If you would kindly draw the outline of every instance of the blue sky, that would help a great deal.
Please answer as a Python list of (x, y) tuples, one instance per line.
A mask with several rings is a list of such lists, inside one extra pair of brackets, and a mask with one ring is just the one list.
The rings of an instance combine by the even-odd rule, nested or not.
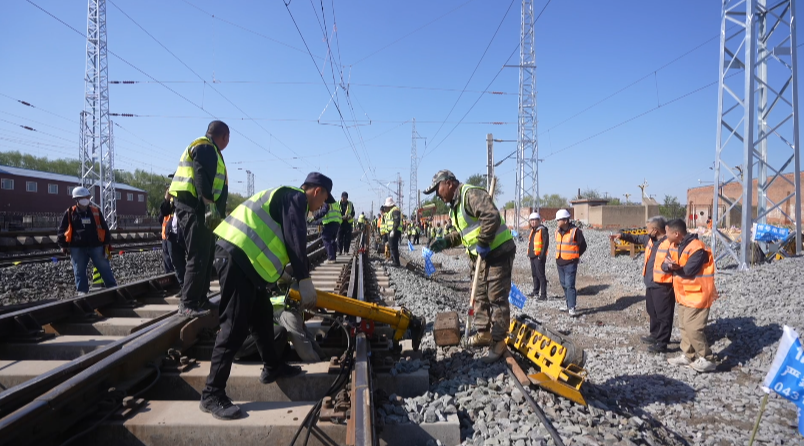
[[(112, 81), (150, 81), (133, 85), (110, 85), (110, 109), (114, 113), (131, 113), (142, 117), (115, 117), (116, 167), (171, 174), (185, 145), (203, 133), (212, 116), (222, 117), (234, 130), (225, 155), (230, 172), (230, 188), (244, 194), (246, 175), (241, 169), (254, 171), (257, 191), (283, 184), (299, 185), (308, 171), (320, 169), (334, 180), (336, 195), (346, 189), (358, 208), (366, 211), (387, 195), (387, 186), (399, 173), (409, 191), (411, 119), (417, 118), (417, 133), (426, 139), (427, 154), (420, 160), (418, 187), (424, 189), (437, 169), (450, 168), (463, 180), (473, 173), (485, 173), (487, 132), (499, 139), (516, 139), (518, 69), (505, 68), (488, 90), (507, 94), (481, 94), (519, 42), (520, 2), (516, 0), (469, 85), (449, 117), (447, 117), (508, 8), (509, 0), (292, 1), (289, 8), (304, 38), (303, 42), (283, 1), (115, 0), (108, 4), (109, 79)], [(686, 189), (712, 180), (711, 165), (714, 158), (718, 88), (712, 86), (590, 139), (587, 138), (718, 79), (720, 1), (682, 0), (674, 2), (618, 0), (552, 0), (536, 25), (541, 192), (573, 196), (579, 188), (594, 188), (617, 197), (627, 193), (638, 197), (637, 185), (647, 178), (648, 192), (660, 198), (669, 193), (686, 202)], [(24, 0), (10, 0), (0, 18), (0, 53), (6, 63), (0, 74), (0, 139), (3, 149), (57, 157), (77, 157), (78, 113), (84, 108), (85, 39)], [(80, 0), (32, 0), (80, 32), (86, 32), (86, 3)], [(340, 117), (329, 96), (335, 89), (322, 27), (349, 84), (349, 102), (338, 88), (340, 108), (350, 127), (340, 127)], [(514, 160), (508, 160), (497, 168), (506, 201), (514, 197)], [(499, 143), (494, 146), (498, 160), (516, 148), (512, 143)], [(577, 116), (575, 114), (642, 78), (640, 82)], [(179, 58), (175, 58), (121, 12), (123, 11)], [(479, 101), (460, 126), (454, 127), (480, 96)], [(24, 107), (8, 97), (26, 101), (38, 108)], [(419, 157), (425, 151), (425, 140), (417, 140)], [(443, 15), (444, 17), (400, 40), (400, 38)], [(21, 130), (19, 124), (37, 128), (37, 133)], [(508, 64), (518, 64), (518, 50)], [(537, 14), (546, 1), (536, 1)]]

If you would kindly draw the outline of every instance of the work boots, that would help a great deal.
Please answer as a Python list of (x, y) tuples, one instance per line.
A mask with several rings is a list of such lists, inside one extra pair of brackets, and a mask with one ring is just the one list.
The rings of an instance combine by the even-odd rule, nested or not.
[(474, 335), (468, 338), (467, 343), (468, 347), (479, 347), (488, 346), (492, 344), (492, 338), (490, 332), (484, 331), (486, 332), (478, 332)]
[(491, 346), (486, 356), (482, 357), (481, 361), (488, 364), (495, 362), (501, 358), (505, 353), (507, 349), (506, 343), (503, 339), (502, 341), (498, 341)]

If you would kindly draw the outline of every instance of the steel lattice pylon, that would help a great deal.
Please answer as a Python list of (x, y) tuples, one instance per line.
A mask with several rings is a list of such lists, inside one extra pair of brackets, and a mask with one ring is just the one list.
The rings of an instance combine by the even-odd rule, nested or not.
[(80, 158), (82, 168), (81, 177), (81, 184), (93, 192), (96, 184), (100, 186), (100, 196), (98, 202), (109, 227), (117, 228), (116, 209), (116, 195), (114, 179), (114, 154), (111, 123), (109, 115), (109, 102), (107, 48), (106, 0), (88, 0), (88, 10), (84, 110), (81, 115)]
[(247, 178), (247, 195), (248, 197), (252, 197), (255, 193), (254, 186), (254, 175), (250, 170), (246, 170)]
[(521, 215), (521, 208), (526, 207), (539, 207), (538, 172), (537, 115), (536, 86), (536, 66), (533, 0), (522, 0), (521, 26), (518, 125), (516, 180), (515, 196), (516, 228), (518, 232), (526, 220)]
[[(713, 223), (712, 247), (718, 260), (728, 255), (738, 262), (740, 269), (749, 269), (751, 254), (751, 228), (754, 223), (765, 223), (769, 215), (783, 216), (795, 222), (797, 251), (801, 254), (801, 200), (798, 122), (797, 59), (794, 0), (755, 0), (722, 0), (721, 38), (717, 143), (714, 169), (715, 183), (712, 215)], [(742, 235), (740, 243), (735, 242), (722, 230), (729, 212), (740, 204)], [(785, 196), (775, 202), (768, 196), (771, 186), (777, 182), (785, 186)], [(731, 183), (740, 183), (742, 194), (738, 197), (726, 197), (723, 186)], [(757, 194), (754, 198), (753, 183), (756, 176)], [(785, 178), (784, 173), (793, 173), (793, 179)], [(753, 217), (753, 207), (756, 202), (757, 216)]]

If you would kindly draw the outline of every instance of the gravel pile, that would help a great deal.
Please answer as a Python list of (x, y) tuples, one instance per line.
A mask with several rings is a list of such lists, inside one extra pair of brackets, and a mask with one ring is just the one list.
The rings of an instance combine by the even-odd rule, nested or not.
[[(75, 296), (75, 287), (74, 276), (71, 263), (67, 260), (58, 262), (32, 263), (0, 268), (0, 305), (10, 305), (46, 299), (63, 299)], [(121, 256), (115, 255), (112, 259), (112, 269), (119, 285), (164, 273), (162, 262), (162, 251), (156, 251), (128, 252)]]
[[(582, 391), (591, 404), (588, 410), (539, 390), (531, 390), (567, 443), (575, 437), (575, 444), (675, 444), (714, 445), (747, 444), (763, 393), (759, 387), (770, 365), (785, 323), (804, 333), (804, 258), (794, 258), (756, 267), (747, 272), (723, 271), (715, 279), (721, 298), (713, 305), (705, 334), (721, 362), (716, 373), (701, 375), (686, 367), (671, 367), (666, 358), (678, 355), (679, 329), (674, 328), (670, 354), (659, 355), (648, 353), (637, 339), (648, 332), (641, 273), (642, 255), (633, 260), (627, 256), (609, 257), (608, 232), (584, 229), (589, 247), (579, 271), (579, 318), (572, 319), (557, 310), (564, 305), (563, 299), (529, 300), (521, 311), (512, 307), (512, 316), (524, 312), (584, 346), (587, 356), (585, 367), (590, 375)], [(422, 344), (431, 363), (431, 398), (419, 399), (415, 408), (408, 400), (397, 402), (409, 412), (409, 420), (416, 421), (431, 409), (444, 411), (444, 405), (436, 403), (447, 394), (455, 398), (465, 444), (543, 444), (538, 438), (548, 438), (536, 420), (529, 420), (529, 409), (514, 402), (517, 411), (512, 410), (513, 391), (501, 365), (486, 366), (477, 360), (483, 352), (435, 349), (430, 333)], [(401, 268), (389, 270), (398, 295), (415, 314), (421, 312), (432, 322), (436, 312), (455, 309), (463, 316), (470, 293), (451, 288), (468, 289), (469, 263), (458, 248), (434, 255), (438, 273), (429, 280)], [(791, 445), (804, 443), (797, 430), (795, 405), (772, 394), (755, 444)], [(520, 243), (513, 275), (515, 283), (526, 294), (532, 287), (525, 243)], [(550, 262), (547, 269), (551, 297), (562, 295), (554, 265)], [(423, 264), (418, 246), (416, 252), (404, 254), (414, 263)], [(503, 407), (497, 408), (499, 402), (508, 403), (509, 418)], [(642, 437), (626, 435), (630, 428)], [(607, 430), (620, 431), (620, 437)]]

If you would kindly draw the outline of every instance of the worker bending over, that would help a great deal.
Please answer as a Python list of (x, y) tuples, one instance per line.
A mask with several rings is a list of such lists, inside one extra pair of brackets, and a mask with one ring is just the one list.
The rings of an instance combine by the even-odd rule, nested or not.
[(528, 247), (528, 255), (530, 262), (533, 281), (533, 290), (530, 296), (538, 296), (538, 300), (547, 300), (547, 282), (545, 270), (546, 258), (549, 245), (549, 237), (547, 228), (542, 224), (540, 215), (537, 213), (531, 213), (529, 217), (529, 223), (531, 230)]
[(673, 273), (663, 271), (662, 265), (669, 254), (671, 242), (666, 237), (666, 220), (662, 216), (651, 217), (647, 224), (648, 234), (640, 235), (634, 235), (623, 233), (610, 236), (615, 240), (619, 239), (631, 243), (637, 243), (645, 246), (644, 263), (642, 274), (646, 290), (646, 309), (649, 316), (649, 335), (641, 337), (641, 341), (648, 345), (648, 351), (659, 353), (666, 352), (671, 335), (675, 303), (675, 297), (673, 287)]
[(556, 218), (558, 225), (555, 235), (556, 247), (556, 261), (560, 281), (565, 294), (566, 304), (566, 310), (571, 317), (576, 317), (576, 301), (577, 297), (576, 282), (577, 271), (580, 257), (585, 253), (587, 246), (585, 239), (581, 230), (570, 222), (570, 215), (568, 211), (564, 209), (559, 209), (556, 214)]
[(211, 222), (219, 220), (225, 213), (228, 194), (228, 178), (222, 152), (229, 145), (230, 133), (228, 126), (223, 121), (212, 121), (209, 125), (206, 134), (190, 143), (183, 153), (169, 189), (170, 194), (174, 197), (175, 215), (184, 238), (184, 245), (186, 249), (186, 264), (179, 308), (179, 314), (188, 317), (198, 317), (207, 315), (214, 306), (209, 302), (208, 296), (215, 240), (212, 231)]
[(435, 240), (431, 245), (431, 250), (437, 252), (460, 244), (464, 245), (472, 263), (472, 271), (476, 262), (481, 262), (480, 273), (477, 283), (474, 306), (474, 324), (478, 332), (469, 339), (469, 346), (482, 346), (491, 345), (488, 354), (481, 359), (488, 364), (497, 360), (507, 351), (505, 341), (510, 323), (510, 310), (508, 300), (511, 288), (512, 267), (516, 252), (516, 247), (510, 231), (488, 192), (483, 188), (460, 183), (450, 170), (441, 170), (434, 176), (431, 186), (425, 190), (425, 194), (436, 192), (437, 196), (450, 207), (450, 218), (457, 231)]
[(680, 366), (687, 365), (698, 373), (713, 372), (716, 367), (715, 359), (706, 338), (704, 331), (709, 315), (711, 306), (718, 296), (715, 286), (715, 263), (711, 250), (694, 234), (687, 233), (686, 223), (681, 219), (675, 219), (667, 223), (667, 238), (670, 243), (670, 254), (662, 264), (662, 271), (673, 274), (673, 286), (675, 298), (678, 303), (679, 328), (681, 335), (680, 347), (682, 355), (668, 360), (670, 364)]
[(314, 172), (309, 174), (300, 188), (285, 186), (257, 193), (239, 206), (216, 228), (215, 233), (220, 238), (216, 247), (215, 265), (219, 275), (221, 300), (220, 327), (212, 354), (210, 370), (200, 404), (201, 409), (219, 419), (235, 419), (241, 415), (241, 410), (227, 397), (225, 389), (235, 355), (250, 332), (254, 337), (264, 365), (259, 381), (267, 385), (282, 376), (292, 376), (301, 372), (301, 368), (288, 365), (278, 355), (270, 343), (274, 337), (272, 305), (265, 287), (280, 280), (286, 263), (292, 264), (294, 277), (298, 282), (303, 308), (313, 308), (317, 302), (316, 291), (309, 272), (309, 263), (306, 253), (306, 214), (322, 207), (325, 202), (334, 203), (331, 193), (332, 181), (322, 174)]
[(75, 187), (72, 192), (72, 196), (76, 204), (68, 208), (63, 217), (57, 233), (57, 242), (63, 253), (70, 255), (74, 274), (76, 289), (79, 295), (89, 292), (89, 283), (87, 275), (87, 268), (90, 258), (102, 278), (105, 288), (117, 286), (107, 255), (107, 248), (111, 241), (111, 234), (100, 209), (90, 202), (91, 192), (83, 187)]

